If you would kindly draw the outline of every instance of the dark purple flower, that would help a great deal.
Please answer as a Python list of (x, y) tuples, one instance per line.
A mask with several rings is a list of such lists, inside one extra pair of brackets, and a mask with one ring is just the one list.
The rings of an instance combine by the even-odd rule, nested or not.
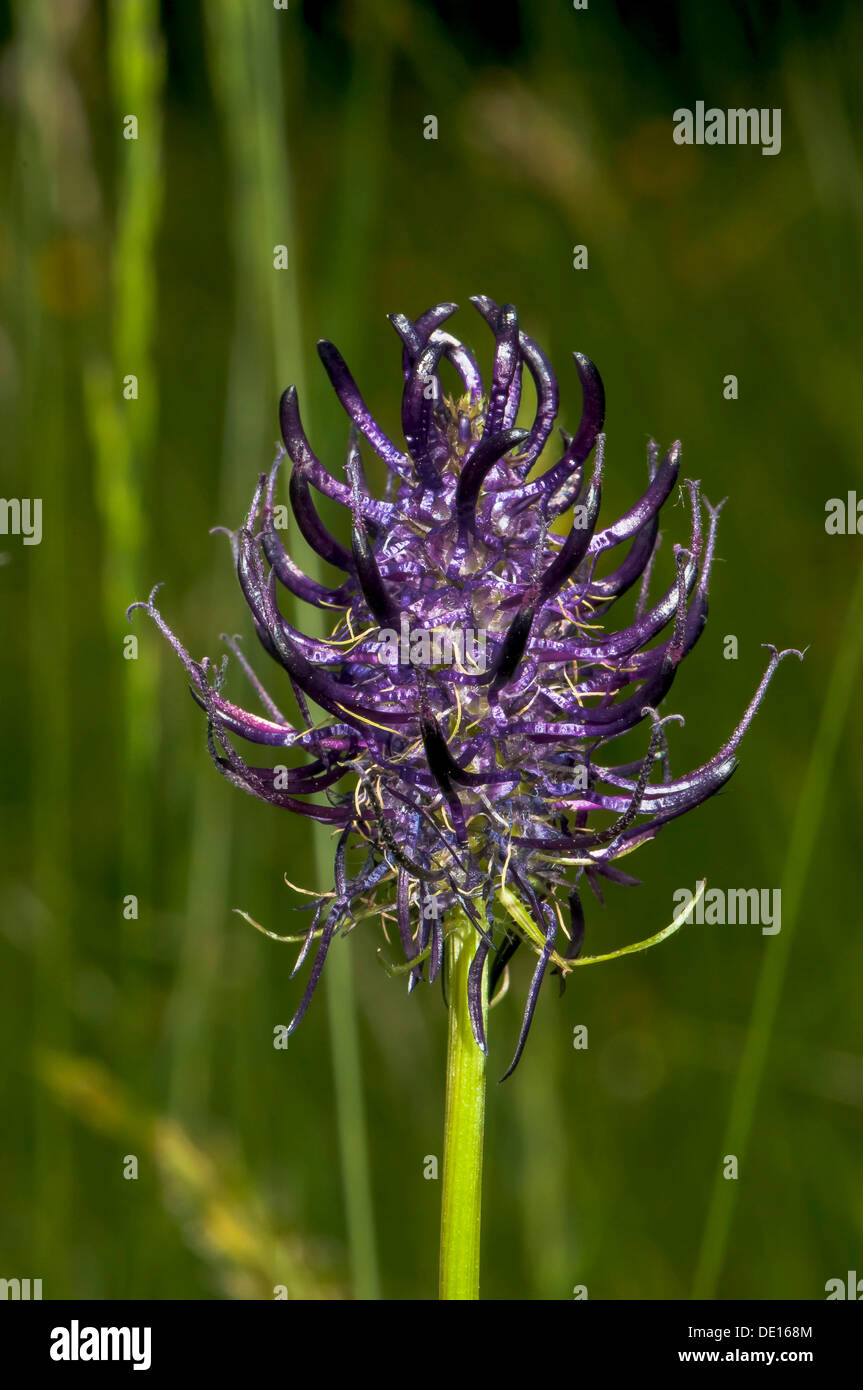
[[(518, 946), (526, 942), (537, 956), (512, 1070), (521, 1055), (544, 974), (550, 965), (565, 975), (581, 951), (584, 936), (583, 883), (601, 899), (601, 881), (635, 884), (614, 862), (722, 788), (735, 769), (737, 749), (785, 652), (773, 649), (762, 680), (733, 735), (710, 761), (682, 778), (670, 770), (663, 719), (656, 711), (704, 627), (719, 508), (701, 500), (697, 481), (684, 483), (691, 518), (688, 542), (674, 547), (674, 582), (652, 602), (648, 595), (661, 509), (677, 484), (681, 445), (648, 448), (648, 486), (634, 506), (609, 527), (598, 526), (604, 450), (604, 390), (594, 364), (574, 353), (583, 398), (582, 419), (553, 466), (529, 478), (551, 435), (558, 412), (558, 383), (544, 352), (519, 327), (516, 309), (478, 296), (472, 301), (494, 335), (494, 362), (487, 386), (471, 350), (441, 327), (457, 306), (439, 304), (416, 319), (390, 316), (402, 343), (404, 450), (375, 423), (338, 349), (322, 340), (318, 352), (351, 425), (343, 482), (324, 469), (306, 439), (293, 386), (281, 397), (280, 422), (290, 469), (289, 498), (296, 525), (314, 551), (345, 576), (336, 588), (311, 579), (291, 560), (276, 524), (275, 490), (285, 451), (259, 479), (245, 524), (231, 536), (240, 583), (262, 646), (288, 676), (300, 715), (292, 725), (265, 691), (235, 643), (230, 642), (266, 713), (248, 713), (223, 694), (224, 668), (193, 660), (163, 621), (152, 596), (145, 607), (183, 660), (194, 697), (207, 713), (210, 755), (227, 780), (264, 800), (331, 825), (337, 833), (333, 892), (316, 900), (297, 969), (317, 942), (310, 976), (290, 1029), (297, 1026), (308, 1006), (334, 935), (353, 926), (357, 913), (392, 909), (409, 971), (409, 989), (442, 969), (444, 918), (453, 909), (465, 913), (481, 938), (471, 971), (471, 1013), (477, 1043), (486, 1048), (479, 991), (487, 959), (491, 992)], [(303, 635), (279, 611), (280, 588), (338, 618), (330, 641)], [(291, 769), (250, 765), (233, 746), (232, 736), (306, 758)], [(349, 547), (332, 535), (317, 512), (312, 489), (344, 505), (352, 523)], [(370, 496), (360, 456), (360, 436), (390, 469), (385, 501)], [(644, 722), (647, 730), (643, 755), (635, 763), (609, 764), (612, 742)], [(536, 414), (530, 429), (516, 428), (525, 368), (536, 387)], [(641, 584), (630, 623), (608, 631), (608, 611), (634, 585)], [(445, 357), (461, 383), (460, 395), (446, 395), (439, 370)], [(501, 891), (520, 902), (519, 922), (500, 911)], [(366, 851), (363, 866), (349, 872), (347, 855), (358, 847)], [(566, 512), (572, 515), (565, 535), (551, 529)]]

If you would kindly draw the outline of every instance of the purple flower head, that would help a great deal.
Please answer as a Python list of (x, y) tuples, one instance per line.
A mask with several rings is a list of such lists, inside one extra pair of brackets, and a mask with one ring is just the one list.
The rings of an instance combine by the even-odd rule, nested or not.
[[(245, 522), (231, 537), (240, 584), (262, 646), (288, 677), (300, 716), (291, 724), (259, 682), (234, 641), (228, 643), (256, 691), (264, 713), (249, 713), (223, 694), (224, 669), (193, 660), (164, 622), (151, 597), (145, 607), (183, 660), (194, 697), (207, 713), (209, 752), (225, 778), (255, 796), (331, 826), (337, 835), (333, 891), (315, 900), (296, 968), (316, 945), (311, 971), (290, 1029), (305, 1015), (334, 936), (368, 914), (393, 912), (410, 987), (440, 974), (447, 916), (463, 913), (480, 937), (468, 984), (476, 1043), (486, 1049), (480, 988), (487, 962), (491, 993), (520, 944), (536, 957), (512, 1070), (521, 1056), (543, 977), (550, 967), (565, 977), (580, 957), (585, 929), (582, 895), (585, 883), (601, 901), (601, 881), (636, 884), (615, 862), (722, 788), (735, 769), (737, 749), (785, 652), (775, 650), (740, 724), (714, 758), (684, 777), (673, 777), (669, 762), (661, 704), (706, 623), (708, 585), (720, 507), (701, 499), (697, 481), (677, 486), (691, 516), (687, 543), (674, 545), (675, 574), (665, 592), (649, 597), (661, 509), (677, 485), (681, 446), (648, 449), (648, 485), (639, 500), (612, 525), (599, 526), (604, 450), (604, 391), (598, 372), (586, 356), (573, 354), (584, 404), (575, 435), (563, 434), (557, 462), (532, 476), (559, 414), (558, 383), (543, 350), (520, 329), (516, 309), (478, 296), (472, 302), (495, 336), (491, 380), (484, 381), (472, 350), (441, 327), (457, 306), (438, 304), (415, 320), (390, 316), (402, 344), (404, 449), (392, 441), (372, 417), (342, 356), (327, 340), (317, 344), (321, 360), (350, 423), (344, 481), (325, 469), (306, 439), (293, 386), (281, 397), (280, 420), (284, 443), (269, 474), (261, 474)], [(307, 576), (290, 557), (277, 524), (276, 484), (287, 456), (292, 519), (311, 548), (345, 578), (334, 588)], [(281, 591), (321, 609), (335, 627), (328, 641), (305, 635), (280, 610)], [(314, 491), (343, 504), (351, 523), (349, 546), (330, 533), (316, 509)], [(384, 501), (371, 497), (362, 467), (361, 438), (390, 470)], [(256, 766), (236, 751), (234, 737), (291, 755), (297, 765)], [(646, 732), (640, 760), (615, 765), (613, 743), (641, 724)], [(529, 428), (517, 428), (525, 370), (535, 386), (536, 413)], [(609, 629), (611, 607), (639, 584), (631, 621)], [(447, 394), (439, 372), (445, 358), (461, 383), (457, 394)], [(365, 853), (361, 866), (348, 869), (357, 848)]]

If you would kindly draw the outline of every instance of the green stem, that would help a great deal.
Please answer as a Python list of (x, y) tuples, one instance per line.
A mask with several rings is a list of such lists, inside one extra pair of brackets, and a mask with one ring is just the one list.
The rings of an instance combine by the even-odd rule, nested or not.
[[(440, 1299), (445, 1300), (477, 1300), (479, 1292), (482, 1163), (485, 1110), (486, 1057), (474, 1039), (468, 1008), (467, 986), (469, 969), (478, 945), (477, 932), (468, 920), (461, 917), (446, 936), (446, 963), (449, 1003), (440, 1265)], [(483, 1016), (487, 1018), (487, 969), (483, 974)]]

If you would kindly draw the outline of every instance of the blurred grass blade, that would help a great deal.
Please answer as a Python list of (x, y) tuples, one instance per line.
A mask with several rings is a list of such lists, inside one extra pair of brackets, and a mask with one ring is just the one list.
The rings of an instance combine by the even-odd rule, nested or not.
[[(252, 448), (247, 425), (256, 416), (261, 423), (274, 419), (277, 396), (288, 383), (303, 389), (302, 349), (290, 172), (282, 121), (273, 115), (285, 111), (280, 54), (280, 13), (220, 0), (208, 9), (213, 81), (224, 114), (226, 139), (233, 170), (240, 340), (233, 356), (231, 400), (234, 407), (237, 456), (246, 471)], [(353, 975), (346, 943), (331, 956), (326, 984), (344, 1195), (355, 1297), (367, 1300), (378, 1296), (378, 1277)], [(332, 878), (332, 851), (326, 827), (314, 826), (312, 832), (317, 884), (326, 889)], [(288, 247), (288, 270), (274, 270), (274, 249), (282, 244)], [(257, 395), (263, 385), (268, 397), (259, 410)], [(314, 629), (305, 612), (300, 622), (309, 632)], [(303, 555), (304, 566), (313, 574), (316, 566)]]
[(225, 1296), (236, 1299), (273, 1299), (276, 1287), (285, 1286), (289, 1299), (317, 1300), (341, 1297), (340, 1291), (318, 1268), (311, 1246), (297, 1235), (276, 1231), (256, 1193), (250, 1176), (227, 1146), (202, 1148), (174, 1118), (149, 1111), (99, 1062), (69, 1053), (45, 1052), (38, 1059), (38, 1076), (58, 1103), (83, 1124), (134, 1152), (146, 1178), (146, 1164), (155, 1166), (163, 1187), (165, 1206), (171, 1213), (185, 1242), (212, 1268)]
[[(796, 926), (839, 749), (854, 694), (863, 646), (863, 571), (861, 567), (849, 608), (837, 657), (827, 688), (805, 775), (800, 786), (782, 880), (782, 931), (769, 945), (762, 962), (746, 1042), (735, 1082), (721, 1153), (734, 1154), (741, 1163), (748, 1142), (766, 1066)], [(693, 1297), (698, 1300), (715, 1298), (727, 1248), (737, 1192), (737, 1182), (724, 1180), (718, 1163), (694, 1280)]]

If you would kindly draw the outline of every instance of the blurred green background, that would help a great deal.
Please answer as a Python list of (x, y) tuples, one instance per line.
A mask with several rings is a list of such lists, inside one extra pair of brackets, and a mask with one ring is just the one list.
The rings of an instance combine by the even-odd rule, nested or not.
[[(269, 1298), (279, 1284), (293, 1297), (434, 1297), (440, 1183), (423, 1179), (424, 1157), (441, 1153), (445, 1012), (436, 989), (407, 995), (378, 965), (379, 928), (366, 921), (332, 953), (319, 997), (286, 1052), (272, 1046), (300, 996), (291, 951), (253, 932), (232, 907), (283, 933), (303, 922), (283, 878), (325, 889), (325, 858), (304, 822), (240, 795), (216, 776), (179, 665), (143, 615), (127, 624), (123, 609), (162, 580), (161, 609), (196, 656), (220, 654), (220, 632), (252, 633), (217, 524), (236, 526), (275, 447), (279, 391), (296, 381), (312, 445), (339, 472), (346, 424), (313, 349), (320, 335), (337, 341), (388, 433), (399, 438), (400, 348), (384, 314), (452, 298), (464, 306), (452, 325), (490, 363), (489, 335), (466, 300), (476, 292), (511, 301), (558, 366), (564, 425), (573, 428), (581, 409), (571, 350), (596, 360), (608, 392), (607, 520), (644, 489), (646, 438), (684, 441), (684, 467), (724, 509), (708, 629), (664, 707), (687, 715), (670, 740), (676, 774), (707, 760), (728, 735), (763, 671), (762, 641), (809, 648), (804, 666), (783, 665), (728, 790), (628, 862), (645, 884), (587, 905), (589, 951), (650, 934), (671, 919), (673, 891), (706, 875), (711, 886), (783, 888), (783, 932), (692, 925), (658, 950), (578, 973), (561, 1001), (547, 984), (522, 1066), (502, 1088), (532, 962), (516, 959), (510, 993), (492, 1015), (482, 1288), (486, 1298), (567, 1299), (582, 1284), (593, 1298), (816, 1298), (863, 1259), (860, 805), (863, 780), (857, 687), (863, 616), (860, 537), (825, 535), (825, 501), (861, 485), (862, 13), (851, 4), (569, 4), (563, 0), (479, 7), (386, 0), (274, 6), (267, 1), (7, 0), (0, 5), (0, 391), (3, 496), (43, 498), (42, 544), (2, 536), (2, 1095), (0, 1276), (43, 1278), (43, 1297)], [(671, 113), (700, 99), (720, 107), (781, 107), (782, 151), (675, 146)], [(665, 530), (682, 540), (688, 518), (670, 508)], [(739, 1155), (739, 1180), (721, 1178), (726, 1153)], [(739, 377), (739, 400), (722, 398), (726, 374)], [(588, 1026), (589, 1049), (572, 1048), (574, 1025)], [(722, 658), (726, 634), (739, 638), (738, 660)], [(273, 269), (274, 246), (288, 247), (289, 269)], [(127, 633), (139, 638), (138, 660), (123, 659)], [(138, 1181), (123, 1178), (126, 1155), (138, 1156)], [(438, 116), (438, 140), (422, 138), (427, 115)], [(578, 244), (588, 246), (589, 269), (571, 265)], [(126, 116), (137, 116), (138, 140), (122, 138)]]

